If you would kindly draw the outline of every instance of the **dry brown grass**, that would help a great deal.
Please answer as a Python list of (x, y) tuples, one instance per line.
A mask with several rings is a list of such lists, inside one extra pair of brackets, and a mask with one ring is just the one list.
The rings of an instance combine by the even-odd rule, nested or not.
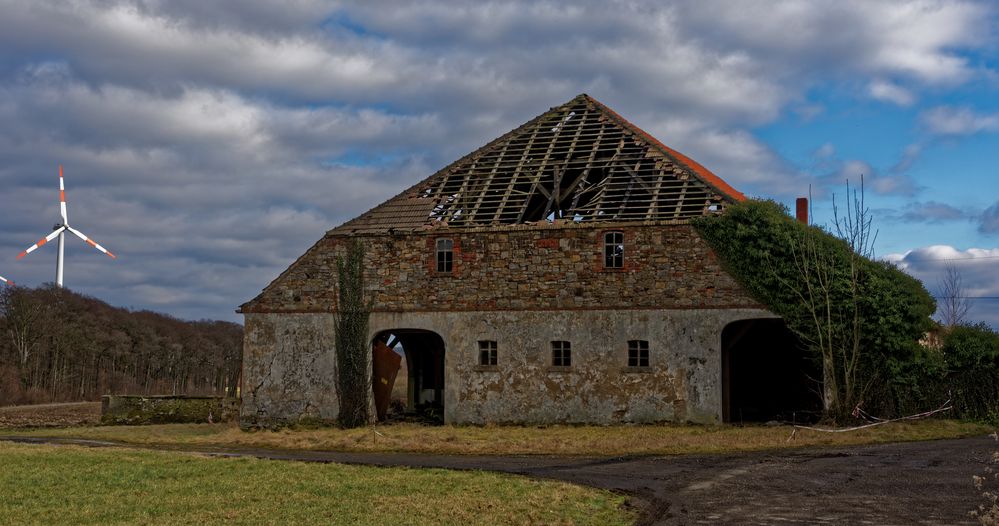
[(567, 455), (590, 456), (663, 455), (699, 453), (724, 453), (808, 446), (835, 446), (952, 438), (986, 434), (990, 428), (979, 424), (947, 420), (929, 420), (916, 422), (901, 422), (845, 433), (822, 433), (800, 429), (791, 440), (792, 428), (788, 426), (708, 426), (686, 425), (580, 426), (557, 425), (540, 427), (514, 426), (425, 426), (414, 424), (397, 424), (349, 430), (331, 428), (243, 431), (233, 424), (179, 424), (129, 427), (125, 426), (93, 427), (13, 431), (20, 435), (87, 438), (147, 445), (260, 447), (286, 449), (478, 455)]

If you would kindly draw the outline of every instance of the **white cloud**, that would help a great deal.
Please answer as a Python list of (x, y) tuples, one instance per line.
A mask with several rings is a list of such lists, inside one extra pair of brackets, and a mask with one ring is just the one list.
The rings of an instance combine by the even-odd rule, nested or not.
[(821, 159), (831, 158), (835, 155), (836, 151), (835, 146), (830, 143), (825, 143), (817, 149), (814, 153), (814, 157)]
[(986, 209), (979, 218), (979, 231), (986, 234), (995, 234), (999, 233), (999, 201)]
[(987, 114), (980, 114), (967, 107), (940, 106), (921, 113), (921, 120), (925, 128), (931, 133), (939, 135), (969, 135), (981, 132), (992, 132), (999, 131), (999, 113)]
[(820, 193), (843, 186), (848, 183), (854, 187), (859, 187), (862, 181), (866, 189), (881, 195), (890, 195), (913, 196), (919, 191), (919, 187), (911, 177), (899, 174), (883, 174), (866, 161), (855, 159), (842, 160), (832, 157), (819, 158), (820, 162), (819, 166), (830, 172), (820, 178), (823, 187), (819, 189)]
[(961, 209), (948, 204), (934, 201), (916, 202), (906, 205), (905, 209), (900, 219), (906, 222), (916, 222), (937, 223), (951, 221), (967, 220), (974, 216), (973, 214)]
[(991, 299), (999, 296), (999, 274), (995, 270), (999, 262), (999, 248), (971, 248), (963, 250), (947, 245), (936, 245), (913, 249), (907, 252), (886, 255), (884, 259), (894, 262), (903, 270), (922, 281), (931, 294), (940, 295), (940, 282), (948, 266), (952, 266), (960, 273), (965, 290), (965, 295), (975, 299), (970, 300), (971, 306), (968, 317), (971, 322), (983, 321), (995, 327), (999, 327), (999, 300)]
[(884, 80), (878, 80), (871, 82), (868, 86), (868, 93), (872, 98), (892, 103), (901, 106), (910, 106), (915, 102), (916, 98), (910, 91), (895, 84)]
[[(853, 96), (913, 104), (923, 91), (968, 82), (983, 74), (966, 57), (988, 45), (996, 10), (985, 2), (915, 0), (898, 2), (720, 1), (661, 3), (623, 1), (543, 2), (349, 2), (232, 0), (70, 0), (65, 2), (0, 0), (0, 180), (3, 184), (0, 248), (15, 254), (50, 226), (56, 210), (52, 190), (56, 163), (66, 164), (72, 211), (91, 234), (123, 256), (113, 263), (74, 247), (68, 281), (122, 305), (153, 304), (179, 315), (226, 317), (329, 229), (528, 119), (584, 90), (749, 194), (802, 196), (809, 183), (839, 185), (864, 173), (874, 192), (904, 194), (915, 192), (914, 182), (899, 173), (879, 174), (863, 161), (838, 159), (832, 145), (817, 152), (824, 163), (818, 179), (793, 166), (750, 131), (792, 112), (807, 122), (826, 110), (810, 96), (817, 85), (862, 86)], [(972, 114), (943, 119), (949, 130), (993, 130), (993, 116)], [(25, 283), (50, 279), (51, 266), (34, 260), (16, 267)]]

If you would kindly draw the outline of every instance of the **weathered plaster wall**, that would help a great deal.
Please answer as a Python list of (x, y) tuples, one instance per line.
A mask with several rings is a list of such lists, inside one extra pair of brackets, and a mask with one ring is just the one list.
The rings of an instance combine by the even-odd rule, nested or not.
[[(774, 317), (769, 312), (757, 309), (686, 309), (682, 310), (496, 311), (417, 313), (372, 313), (369, 337), (386, 330), (419, 329), (436, 332), (445, 342), (445, 420), (449, 423), (549, 423), (554, 422), (595, 423), (681, 421), (708, 423), (721, 421), (721, 332), (725, 325), (739, 319)], [(241, 421), (244, 426), (269, 425), (306, 420), (334, 420), (337, 410), (333, 386), (333, 320), (331, 315), (299, 314), (288, 315), (248, 314), (244, 358), (244, 393)], [(642, 371), (627, 367), (627, 340), (647, 340), (650, 344), (650, 367)], [(550, 341), (566, 340), (572, 343), (572, 366), (567, 369), (551, 368)], [(478, 340), (495, 340), (498, 348), (498, 366), (478, 366)]]
[[(445, 341), (445, 420), (450, 423), (540, 423), (563, 422), (594, 423), (684, 421), (706, 423), (721, 422), (721, 331), (727, 323), (741, 319), (774, 317), (772, 313), (757, 309), (702, 310), (555, 311), (432, 313), (373, 313), (371, 320), (371, 336), (385, 330), (408, 328), (430, 330), (440, 335)], [(648, 340), (650, 344), (650, 368), (640, 372), (627, 367), (627, 340)], [(572, 366), (566, 370), (551, 367), (550, 341), (566, 340), (572, 343)], [(484, 367), (478, 365), (478, 340), (495, 340), (498, 348), (498, 366)]]
[[(612, 229), (572, 223), (509, 226), (489, 229), (436, 229), (392, 235), (328, 236), (321, 240), (244, 308), (243, 312), (327, 312), (335, 302), (335, 259), (352, 239), (360, 239), (365, 247), (367, 264), (366, 289), (374, 300), (374, 311), (436, 311), (598, 309), (623, 308), (748, 308), (760, 306), (722, 268), (712, 250), (688, 224), (646, 225), (642, 224), (618, 225)], [(603, 234), (609, 230), (622, 230), (625, 238), (624, 269), (605, 269), (603, 265)], [(434, 241), (442, 237), (453, 239), (455, 248), (454, 270), (450, 273), (436, 273)]]
[(334, 339), (332, 314), (313, 314), (246, 314), (244, 336), (241, 421), (242, 426), (269, 425), (307, 421), (334, 422), (338, 409), (334, 386)]

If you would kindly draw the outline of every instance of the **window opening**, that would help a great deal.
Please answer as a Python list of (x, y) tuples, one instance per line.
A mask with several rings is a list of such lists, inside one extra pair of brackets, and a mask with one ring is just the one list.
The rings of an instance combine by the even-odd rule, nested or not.
[(571, 344), (567, 341), (551, 341), (552, 349), (552, 366), (565, 367), (571, 366)]
[(497, 341), (479, 341), (479, 365), (488, 366), (493, 366), (497, 365)]
[(628, 343), (628, 367), (649, 367), (649, 346), (648, 341), (642, 340), (630, 340)]
[(449, 273), (453, 271), (453, 258), (454, 254), (453, 249), (453, 240), (449, 239), (438, 239), (436, 242), (436, 252), (437, 272)]
[(623, 232), (606, 232), (604, 238), (604, 246), (605, 268), (623, 268), (624, 246), (624, 237)]

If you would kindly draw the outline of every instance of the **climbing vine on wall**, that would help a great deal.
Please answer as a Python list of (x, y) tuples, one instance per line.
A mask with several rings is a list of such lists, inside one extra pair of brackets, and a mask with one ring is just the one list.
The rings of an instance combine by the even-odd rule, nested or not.
[(784, 318), (789, 328), (801, 338), (813, 358), (822, 366), (825, 408), (830, 418), (844, 418), (879, 381), (886, 380), (890, 364), (911, 359), (918, 347), (918, 341), (929, 328), (935, 303), (920, 282), (886, 262), (874, 261), (844, 240), (818, 227), (805, 225), (791, 218), (784, 206), (771, 201), (750, 200), (730, 207), (724, 214), (696, 219), (693, 225), (714, 250), (727, 270), (759, 301)]
[(337, 302), (334, 315), (335, 321), (336, 387), (339, 404), (338, 424), (348, 429), (366, 425), (369, 421), (369, 406), (368, 357), (370, 353), (367, 339), (370, 304), (365, 298), (364, 283), (364, 247), (358, 239), (348, 245), (346, 256), (337, 257)]

